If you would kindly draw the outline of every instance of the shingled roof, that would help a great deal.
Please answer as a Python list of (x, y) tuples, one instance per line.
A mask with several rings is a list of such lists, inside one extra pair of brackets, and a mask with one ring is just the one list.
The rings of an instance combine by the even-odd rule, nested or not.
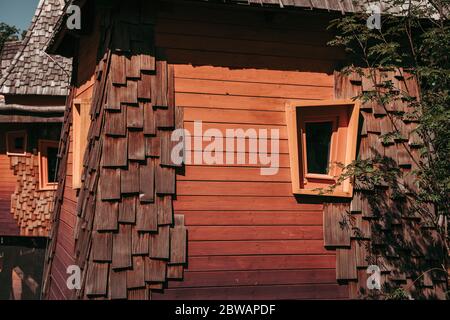
[[(64, 0), (40, 0), (29, 29), (23, 41), (20, 49), (11, 60), (8, 60), (9, 67), (3, 70), (0, 81), (0, 93), (5, 95), (14, 94), (64, 96), (68, 93), (69, 80), (71, 69), (71, 60), (66, 58), (56, 56), (50, 57), (44, 52), (48, 42), (52, 36), (55, 25), (61, 15), (65, 4)], [(5, 54), (7, 59), (11, 56), (8, 51)], [(12, 44), (6, 46), (7, 50), (11, 49)]]
[(4, 76), (3, 75), (11, 64), (12, 60), (14, 59), (16, 54), (21, 50), (23, 49), (23, 45), (22, 41), (9, 41), (5, 43), (4, 44), (4, 45), (1, 52), (0, 53), (0, 77)]
[[(22, 50), (22, 41), (9, 41), (5, 43), (4, 44), (4, 45), (1, 52), (0, 53), (0, 79), (4, 75), (6, 70), (11, 63), (18, 51)], [(4, 96), (0, 94), (0, 107), (4, 107), (5, 101)]]

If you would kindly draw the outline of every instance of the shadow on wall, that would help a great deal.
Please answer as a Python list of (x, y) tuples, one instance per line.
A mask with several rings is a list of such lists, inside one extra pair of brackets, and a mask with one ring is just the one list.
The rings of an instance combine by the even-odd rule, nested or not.
[(332, 34), (327, 28), (334, 16), (330, 13), (324, 14), (298, 11), (294, 12), (284, 11), (255, 10), (251, 8), (220, 6), (201, 7), (179, 4), (175, 6), (166, 3), (159, 8), (159, 12), (155, 27), (155, 44), (159, 51), (158, 55), (166, 57), (169, 63), (176, 64), (191, 64), (195, 66), (204, 66), (227, 67), (231, 69), (258, 69), (311, 72), (317, 72), (331, 74), (338, 68), (346, 56), (342, 49), (328, 46), (327, 42), (333, 38)]
[[(355, 297), (363, 299), (445, 299), (447, 288), (447, 274), (444, 267), (446, 254), (443, 243), (436, 228), (428, 223), (430, 214), (434, 209), (432, 205), (417, 202), (417, 190), (411, 175), (411, 171), (402, 170), (392, 157), (380, 154), (375, 148), (371, 148), (373, 163), (376, 168), (375, 173), (365, 176), (357, 176), (355, 184), (355, 194), (351, 205), (347, 211), (342, 213), (341, 226), (345, 226), (350, 229), (351, 247), (355, 261), (357, 280)], [(382, 290), (367, 290), (367, 280), (370, 275), (365, 269), (370, 265), (379, 266), (381, 273), (380, 282)]]

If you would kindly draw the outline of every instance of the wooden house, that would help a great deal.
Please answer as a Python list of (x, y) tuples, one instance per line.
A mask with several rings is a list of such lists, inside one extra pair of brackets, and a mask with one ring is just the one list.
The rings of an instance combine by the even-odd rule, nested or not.
[(65, 102), (68, 91), (71, 68), (71, 61), (66, 58), (48, 55), (45, 51), (46, 45), (52, 34), (54, 26), (62, 13), (64, 1), (63, 0), (40, 1), (24, 39), (5, 43), (0, 55), (0, 299), (40, 299), (42, 286), (43, 265), (56, 189), (56, 173), (58, 145), (65, 107)]
[[(60, 140), (58, 182), (52, 229), (46, 263), (44, 295), (47, 299), (344, 299), (366, 297), (372, 289), (367, 287), (369, 265), (379, 266), (382, 288), (404, 287), (413, 297), (443, 298), (446, 290), (446, 276), (437, 272), (417, 278), (438, 263), (434, 253), (442, 248), (435, 238), (435, 231), (422, 225), (413, 203), (394, 199), (388, 186), (382, 183), (373, 190), (357, 183), (345, 183), (325, 197), (316, 190), (332, 185), (340, 169), (327, 166), (330, 161), (349, 163), (357, 157), (366, 159), (378, 153), (390, 159), (403, 175), (404, 182), (412, 186), (413, 155), (417, 154), (419, 142), (413, 132), (417, 122), (399, 120), (402, 139), (383, 144), (380, 136), (392, 129), (389, 113), (406, 111), (402, 101), (386, 110), (380, 106), (352, 100), (361, 90), (372, 90), (373, 84), (369, 78), (338, 73), (347, 56), (341, 50), (326, 45), (334, 36), (326, 29), (331, 19), (356, 11), (351, 1), (289, 1), (285, 0), (231, 1), (73, 1), (67, 4), (81, 7), (81, 30), (66, 27), (71, 14), (61, 16), (47, 52), (73, 58), (72, 82)], [(246, 132), (242, 140), (247, 149), (233, 149), (223, 157), (224, 144), (216, 144), (211, 159), (204, 157), (213, 137), (227, 139), (227, 130)], [(415, 80), (404, 74), (381, 72), (382, 76), (408, 87), (412, 93), (417, 92)], [(256, 139), (271, 150), (272, 159), (256, 156), (250, 147)], [(67, 288), (67, 272), (77, 267), (81, 270), (80, 287)], [(184, 144), (180, 152), (185, 162), (178, 162), (172, 153), (179, 146), (173, 138), (178, 132)], [(270, 160), (279, 159), (275, 167)]]
[(51, 1), (40, 1), (30, 26), (23, 40), (6, 43), (1, 53), (0, 98), (0, 236), (14, 235), (29, 236), (47, 236), (50, 229), (50, 219), (56, 187), (55, 178), (58, 145), (71, 68), (70, 59), (48, 55), (45, 50), (55, 24), (61, 14), (65, 1), (53, 0)]

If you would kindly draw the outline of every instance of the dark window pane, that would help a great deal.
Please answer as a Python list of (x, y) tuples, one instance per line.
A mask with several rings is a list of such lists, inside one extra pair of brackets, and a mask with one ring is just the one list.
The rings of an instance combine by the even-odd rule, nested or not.
[(307, 172), (310, 173), (324, 174), (328, 174), (328, 170), (330, 149), (331, 142), (332, 128), (332, 122), (316, 122), (312, 123), (306, 123), (305, 126), (306, 132), (307, 166)]
[(24, 137), (16, 137), (14, 140), (14, 148), (17, 150), (23, 150), (24, 148)]
[(47, 151), (48, 171), (48, 182), (56, 182), (56, 172), (57, 158), (58, 150), (57, 148), (49, 147), (48, 149), (47, 147)]

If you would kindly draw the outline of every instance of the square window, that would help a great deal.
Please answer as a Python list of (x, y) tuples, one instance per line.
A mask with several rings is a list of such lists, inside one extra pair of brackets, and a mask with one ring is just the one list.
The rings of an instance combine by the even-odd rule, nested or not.
[(7, 150), (7, 154), (10, 155), (24, 155), (26, 154), (27, 144), (27, 134), (25, 130), (21, 131), (17, 131), (7, 132), (6, 136)]
[(14, 148), (17, 149), (24, 150), (25, 148), (25, 140), (23, 136), (19, 136), (21, 137), (16, 137), (14, 140)]
[[(321, 191), (334, 184), (341, 173), (342, 169), (338, 164), (349, 165), (355, 158), (356, 154), (357, 134), (359, 115), (359, 102), (350, 100), (334, 100), (309, 103), (291, 101), (286, 108), (292, 184), (293, 194), (322, 195)], [(327, 196), (344, 197), (352, 197), (353, 187), (351, 182), (347, 180), (330, 193), (322, 194)]]
[(57, 188), (57, 170), (58, 142), (49, 140), (39, 140), (38, 146), (39, 162), (39, 186), (40, 190), (53, 190)]

